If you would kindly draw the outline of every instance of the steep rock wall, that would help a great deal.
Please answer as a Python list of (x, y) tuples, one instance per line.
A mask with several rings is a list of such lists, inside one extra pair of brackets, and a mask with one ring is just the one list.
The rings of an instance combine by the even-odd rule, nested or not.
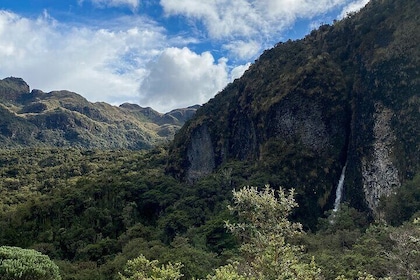
[(371, 153), (361, 159), (363, 189), (366, 201), (370, 209), (378, 216), (378, 207), (381, 197), (387, 196), (394, 192), (401, 184), (399, 177), (399, 173), (393, 161), (393, 157), (395, 142), (397, 139), (391, 127), (391, 120), (393, 115), (393, 111), (385, 107), (381, 103), (377, 103), (375, 107), (375, 112), (373, 116), (374, 121), (373, 132), (373, 139), (371, 149)]
[(320, 153), (325, 152), (329, 147), (330, 149), (332, 135), (331, 131), (328, 131), (324, 113), (317, 103), (308, 103), (307, 99), (294, 96), (288, 97), (281, 101), (281, 103), (272, 107), (273, 114), (267, 118), (268, 126), (268, 134), (277, 139), (282, 139), (288, 142), (300, 142), (302, 146), (315, 152)]
[[(232, 132), (232, 139), (227, 142), (227, 146), (228, 154), (240, 160), (254, 159), (258, 157), (258, 150), (257, 131), (255, 121), (251, 118), (249, 114), (241, 113), (236, 115), (232, 121), (233, 126), (231, 130)], [(221, 155), (222, 157), (226, 157), (226, 155)]]
[(188, 162), (190, 163), (187, 173), (187, 177), (189, 182), (193, 182), (199, 178), (211, 173), (215, 167), (215, 158), (213, 146), (212, 142), (207, 126), (203, 125), (204, 126), (199, 127), (192, 133), (191, 138), (191, 142), (189, 145), (187, 153)]

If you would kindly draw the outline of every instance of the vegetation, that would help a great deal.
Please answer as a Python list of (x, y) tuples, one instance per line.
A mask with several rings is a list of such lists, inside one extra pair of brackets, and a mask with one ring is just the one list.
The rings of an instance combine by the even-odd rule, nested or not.
[(143, 255), (142, 255), (133, 260), (129, 260), (125, 266), (123, 273), (119, 273), (120, 279), (123, 280), (134, 280), (138, 279), (151, 280), (175, 280), (179, 279), (182, 275), (180, 272), (181, 264), (177, 264), (173, 265), (170, 263), (166, 265), (162, 265), (162, 267), (158, 267), (158, 261), (150, 261), (146, 259)]
[[(256, 277), (260, 270), (265, 275), (285, 273), (289, 269), (306, 273), (320, 270), (325, 279), (335, 279), (339, 274), (348, 279), (357, 279), (361, 270), (378, 278), (392, 276), (396, 279), (408, 279), (408, 273), (418, 273), (418, 253), (419, 225), (412, 222), (420, 213), (411, 210), (416, 197), (402, 201), (396, 199), (418, 184), (417, 177), (400, 188), (400, 192), (384, 201), (382, 211), (391, 223), (395, 218), (390, 213), (405, 213), (399, 223), (393, 226), (384, 224), (370, 224), (366, 214), (344, 204), (336, 214), (327, 213), (317, 222), (317, 230), (305, 234), (297, 222), (294, 198), (284, 190), (246, 188), (232, 193), (232, 189), (239, 189), (248, 182), (245, 176), (249, 167), (239, 162), (226, 165), (219, 171), (191, 185), (180, 182), (164, 173), (167, 155), (167, 148), (159, 147), (149, 151), (90, 151), (74, 149), (22, 149), (1, 151), (0, 244), (33, 249), (47, 255), (58, 265), (62, 279), (116, 279), (133, 277), (135, 271), (148, 260), (158, 260), (160, 264), (150, 261), (150, 266), (182, 274), (181, 279), (203, 278), (214, 279), (243, 279), (245, 270)], [(267, 176), (252, 175), (252, 184), (266, 180)], [(285, 259), (274, 256), (287, 256), (294, 266), (283, 266)], [(274, 261), (279, 262), (274, 273), (268, 264)], [(138, 259), (133, 265), (127, 267), (127, 261)], [(225, 225), (226, 220), (230, 220), (228, 230)], [(234, 215), (229, 214), (228, 204)], [(251, 202), (258, 203), (253, 209)]]
[(8, 280), (59, 280), (61, 279), (57, 265), (51, 261), (49, 257), (31, 249), (23, 249), (18, 247), (0, 246), (0, 271), (1, 279)]
[(104, 279), (121, 271), (123, 264), (128, 260), (143, 254), (149, 259), (159, 259), (164, 263), (168, 261), (185, 263), (182, 272), (187, 277), (197, 277), (205, 274), (224, 260), (223, 251), (234, 247), (234, 241), (226, 233), (223, 227), (223, 220), (227, 213), (226, 204), (231, 189), (209, 188), (209, 181), (195, 187), (190, 187), (164, 174), (166, 151), (161, 147), (148, 152), (118, 151), (86, 151), (74, 149), (39, 149), (3, 150), (0, 171), (2, 179), (0, 207), (0, 244), (35, 249), (57, 260), (64, 279), (73, 279), (77, 277)]
[(289, 242), (302, 233), (302, 226), (298, 223), (289, 222), (288, 218), (293, 208), (297, 206), (292, 189), (288, 196), (281, 187), (276, 195), (273, 189), (266, 186), (264, 190), (258, 192), (257, 188), (245, 187), (238, 191), (233, 191), (233, 205), (228, 208), (239, 216), (239, 221), (236, 223), (227, 222), (227, 227), (232, 233), (243, 241), (243, 243), (240, 248), (242, 261), (238, 265), (240, 268), (239, 274), (251, 279), (321, 279), (321, 271), (316, 267), (314, 263), (307, 264), (301, 260), (303, 251), (302, 247)]
[[(233, 206), (228, 206), (240, 219), (235, 223), (226, 222), (228, 229), (241, 240), (240, 254), (235, 256), (230, 263), (215, 269), (213, 274), (207, 275), (206, 279), (222, 279), (226, 280), (237, 279), (329, 279), (344, 280), (348, 279), (371, 280), (377, 279), (371, 274), (360, 270), (374, 271), (378, 275), (386, 271), (385, 275), (390, 277), (379, 277), (378, 279), (418, 279), (420, 275), (420, 218), (415, 219), (413, 223), (408, 226), (409, 230), (405, 227), (391, 230), (385, 227), (372, 226), (360, 240), (362, 244), (347, 252), (340, 252), (346, 256), (343, 260), (332, 259), (324, 266), (325, 272), (315, 263), (315, 257), (311, 258), (310, 262), (305, 262), (304, 247), (293, 244), (303, 233), (301, 224), (290, 222), (287, 217), (296, 205), (293, 195), (293, 189), (288, 196), (281, 188), (277, 194), (267, 186), (262, 190), (246, 186), (238, 191), (233, 191)], [(180, 264), (157, 267), (158, 261), (148, 261), (143, 255), (136, 259), (127, 263), (125, 272), (133, 277), (128, 279), (164, 279), (178, 279), (182, 276), (180, 272)], [(373, 246), (368, 244), (376, 237), (383, 237), (377, 232), (372, 235), (372, 231), (387, 231), (388, 242), (393, 241), (394, 250), (381, 251), (387, 256), (381, 259), (378, 248), (378, 244), (384, 244), (383, 240), (376, 242)], [(330, 229), (338, 230), (336, 225), (345, 216), (339, 210), (339, 216), (330, 216)], [(344, 265), (342, 270), (335, 268), (331, 269), (331, 264)], [(367, 259), (366, 257), (367, 250), (375, 249)], [(392, 269), (380, 266), (392, 265)], [(316, 255), (322, 257), (319, 251), (315, 251)], [(372, 269), (372, 265), (376, 266), (379, 270)], [(317, 239), (310, 235), (309, 240)], [(333, 235), (327, 237), (337, 237)]]

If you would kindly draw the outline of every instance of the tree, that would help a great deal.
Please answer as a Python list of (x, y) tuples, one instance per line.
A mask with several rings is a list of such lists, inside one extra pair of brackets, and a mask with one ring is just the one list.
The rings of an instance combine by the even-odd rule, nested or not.
[(118, 274), (121, 280), (177, 280), (181, 278), (183, 274), (179, 271), (183, 266), (179, 263), (173, 264), (169, 263), (165, 265), (158, 266), (159, 262), (156, 260), (150, 261), (145, 258), (142, 254), (140, 256), (132, 260), (128, 261), (123, 272)]
[(294, 199), (294, 190), (292, 189), (288, 194), (281, 188), (276, 192), (267, 185), (260, 191), (254, 187), (245, 187), (238, 191), (233, 190), (233, 204), (229, 206), (230, 211), (237, 215), (239, 220), (238, 223), (225, 222), (229, 231), (242, 240), (242, 244), (240, 249), (242, 253), (242, 259), (236, 267), (238, 275), (231, 279), (241, 279), (237, 276), (243, 276), (249, 279), (253, 278), (258, 279), (322, 279), (320, 269), (316, 267), (314, 260), (310, 263), (302, 262), (303, 250), (301, 246), (290, 244), (291, 239), (303, 233), (301, 224), (289, 221), (288, 217), (293, 209), (297, 204)]
[(387, 257), (391, 260), (394, 266), (390, 272), (390, 276), (396, 279), (407, 279), (411, 280), (420, 279), (420, 218), (416, 218), (413, 223), (410, 223), (395, 229), (391, 232), (390, 237), (395, 243), (395, 245), (392, 251), (386, 253)]
[(241, 275), (238, 272), (238, 263), (233, 263), (235, 264), (230, 264), (220, 267), (216, 269), (214, 275), (209, 275), (205, 278), (208, 280), (254, 280), (254, 278)]
[(0, 248), (0, 274), (2, 280), (61, 280), (58, 267), (48, 256), (44, 255), (37, 251), (30, 249), (23, 249), (18, 247), (2, 246)]

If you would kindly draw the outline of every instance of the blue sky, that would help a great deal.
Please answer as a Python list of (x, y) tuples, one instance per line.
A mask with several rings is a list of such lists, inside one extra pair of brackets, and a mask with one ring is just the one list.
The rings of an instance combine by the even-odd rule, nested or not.
[(76, 92), (93, 102), (101, 101), (117, 105), (126, 102), (135, 103), (144, 107), (149, 106), (161, 112), (176, 108), (205, 103), (234, 79), (240, 76), (263, 51), (281, 41), (301, 38), (322, 23), (330, 23), (345, 16), (347, 12), (358, 10), (366, 4), (369, 0), (0, 0), (0, 79), (11, 76), (23, 78), (32, 88), (48, 91), (65, 89)]

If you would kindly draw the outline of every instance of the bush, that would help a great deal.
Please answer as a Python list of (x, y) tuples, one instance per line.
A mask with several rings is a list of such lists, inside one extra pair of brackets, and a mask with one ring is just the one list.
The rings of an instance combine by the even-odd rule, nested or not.
[(2, 280), (61, 280), (58, 267), (48, 256), (44, 255), (37, 251), (30, 249), (23, 249), (18, 247), (2, 246), (0, 248), (0, 274)]

